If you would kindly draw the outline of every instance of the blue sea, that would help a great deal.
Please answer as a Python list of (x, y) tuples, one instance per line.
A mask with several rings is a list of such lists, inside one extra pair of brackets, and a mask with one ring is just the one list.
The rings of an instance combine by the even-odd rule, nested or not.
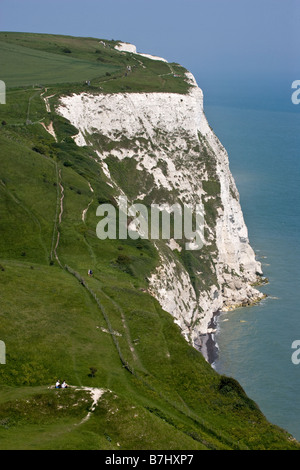
[(249, 396), (255, 401), (269, 421), (289, 431), (296, 439), (300, 440), (300, 365), (293, 364), (291, 357), (294, 351), (291, 346), (294, 340), (300, 340), (300, 105), (291, 105), (289, 90), (285, 97), (262, 100), (254, 94), (247, 96), (247, 91), (243, 91), (240, 98), (232, 95), (232, 101), (225, 93), (216, 100), (212, 92), (205, 95), (204, 109), (210, 124), (229, 154), (230, 167), (239, 191), (242, 209), (249, 233), (250, 242), (262, 264), (264, 274), (269, 280), (268, 284), (259, 288), (269, 296), (256, 306), (223, 313), (219, 317), (216, 338), (219, 350), (214, 367), (219, 372), (236, 378)]

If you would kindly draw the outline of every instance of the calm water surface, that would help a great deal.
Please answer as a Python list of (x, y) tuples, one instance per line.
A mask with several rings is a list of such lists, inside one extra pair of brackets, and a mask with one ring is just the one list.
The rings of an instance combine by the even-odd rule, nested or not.
[(286, 429), (300, 441), (300, 365), (294, 365), (291, 360), (292, 351), (291, 346), (293, 341), (300, 338), (300, 112), (292, 112), (210, 105), (204, 107), (209, 123), (229, 153), (230, 167), (239, 190), (244, 217), (249, 231), (250, 242), (262, 264), (264, 275), (269, 278), (269, 284), (259, 288), (269, 296), (257, 306), (224, 313), (220, 316), (216, 338), (219, 348), (219, 357), (213, 366), (219, 372), (236, 378), (270, 421)]

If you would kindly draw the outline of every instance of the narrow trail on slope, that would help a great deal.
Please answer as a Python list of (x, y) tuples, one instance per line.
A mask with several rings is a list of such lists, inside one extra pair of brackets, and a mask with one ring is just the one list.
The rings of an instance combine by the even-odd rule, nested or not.
[(87, 414), (81, 421), (78, 425), (82, 424), (88, 421), (92, 414), (95, 410), (97, 405), (98, 405), (98, 402), (103, 394), (108, 391), (108, 390), (100, 388), (87, 387), (83, 386), (79, 388), (76, 388), (76, 390), (82, 390), (89, 391), (93, 401), (90, 410)]
[(32, 99), (34, 99), (39, 93), (40, 95), (40, 89), (37, 91), (32, 95), (30, 97), (28, 101), (28, 104), (26, 118), (26, 124), (30, 124), (31, 122), (29, 118), (30, 114), (30, 108)]
[[(68, 427), (68, 432), (72, 431), (73, 426), (78, 426), (82, 424), (83, 424), (89, 420), (96, 408), (100, 399), (104, 393), (108, 393), (106, 392), (112, 393), (112, 391), (111, 390), (102, 388), (94, 387), (72, 385), (68, 385), (67, 388), (73, 390), (74, 392), (78, 392), (83, 391), (89, 392), (90, 395), (92, 400), (92, 403), (87, 414), (84, 418), (82, 418), (80, 422), (76, 423), (73, 424)], [(55, 386), (51, 386), (47, 388), (50, 389), (55, 389)], [(67, 431), (63, 430), (62, 433), (63, 434)], [(72, 405), (75, 406), (76, 404)]]
[(56, 178), (56, 186), (57, 190), (56, 199), (56, 208), (54, 220), (53, 229), (52, 240), (51, 245), (50, 258), (51, 262), (53, 262), (55, 242), (55, 237), (57, 229), (58, 215), (59, 208), (60, 204), (60, 200), (59, 183), (59, 178), (58, 167), (56, 162), (54, 162), (55, 166)]
[(44, 128), (55, 140), (56, 143), (58, 141), (57, 138), (55, 131), (54, 132), (53, 122), (51, 121), (48, 126), (48, 128), (45, 123), (41, 122), (40, 123)]
[[(82, 211), (82, 221), (85, 222), (86, 215), (88, 210), (90, 206), (93, 202), (94, 199), (92, 199), (89, 203), (87, 207)], [(94, 191), (89, 181), (88, 184), (91, 192), (94, 193)]]
[(132, 59), (136, 61), (140, 64), (142, 68), (146, 69), (146, 67), (143, 62), (139, 59), (138, 59), (132, 55)]
[(47, 91), (47, 88), (45, 88), (44, 92), (40, 94), (40, 95), (44, 101), (45, 102), (46, 110), (49, 114), (51, 111), (51, 107), (49, 101), (49, 99), (55, 96), (55, 94), (50, 95), (46, 97), (44, 97), (44, 95)]
[(140, 365), (142, 365), (140, 360), (137, 356), (135, 349), (132, 342), (129, 329), (127, 325), (124, 312), (120, 305), (113, 299), (110, 296), (103, 292), (103, 291), (100, 287), (99, 289), (102, 295), (110, 301), (118, 311), (120, 314), (126, 339), (134, 361), (139, 361)]
[(87, 207), (82, 211), (82, 221), (85, 222), (85, 220), (86, 214), (90, 206), (93, 202), (93, 198), (89, 203)]
[(75, 271), (67, 265), (65, 265), (65, 269), (77, 279), (83, 287), (87, 290), (97, 303), (98, 307), (102, 314), (104, 318), (112, 338), (122, 364), (131, 374), (133, 374), (133, 370), (130, 366), (128, 362), (124, 357), (122, 352), (118, 341), (116, 337), (115, 330), (113, 329), (108, 316), (104, 307), (93, 290), (89, 286), (79, 273)]
[(57, 249), (59, 244), (60, 238), (60, 232), (58, 227), (61, 223), (63, 212), (63, 210), (64, 188), (62, 184), (61, 173), (61, 169), (59, 169), (58, 174), (58, 182), (60, 189), (60, 211), (58, 217), (58, 222), (56, 226), (57, 236), (56, 243), (54, 249), (54, 254), (57, 261), (60, 267), (63, 268), (62, 264), (61, 263), (57, 254)]
[(64, 188), (62, 184), (61, 173), (61, 169), (59, 169), (59, 185), (61, 190), (60, 207), (59, 220), (59, 224), (61, 223), (63, 212), (64, 208), (63, 208), (64, 190)]

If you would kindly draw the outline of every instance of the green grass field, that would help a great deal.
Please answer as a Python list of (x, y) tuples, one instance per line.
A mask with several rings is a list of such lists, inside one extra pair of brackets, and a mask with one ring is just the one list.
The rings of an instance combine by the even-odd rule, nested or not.
[[(184, 77), (185, 69), (175, 64), (169, 65), (159, 61), (154, 61), (134, 54), (118, 52), (113, 46), (118, 42), (110, 41), (105, 41), (105, 46), (96, 38), (81, 38), (41, 34), (0, 32), (0, 48), (1, 78), (6, 84), (7, 88), (42, 85), (43, 86), (59, 84), (65, 84), (65, 92), (87, 89), (84, 85), (86, 81), (90, 81), (89, 91), (113, 93), (118, 91), (137, 92), (149, 92), (154, 91), (186, 93), (189, 87)], [(175, 71), (178, 78), (172, 77)], [(126, 69), (131, 66), (131, 73)]]
[[(25, 66), (14, 69), (9, 57), (8, 77), (16, 69), (15, 84), (22, 85), (25, 89), (7, 89), (7, 104), (0, 107), (0, 332), (0, 339), (6, 343), (6, 364), (0, 365), (0, 449), (116, 449), (178, 449), (299, 449), (299, 444), (286, 432), (268, 423), (254, 402), (249, 399), (235, 380), (218, 375), (198, 352), (187, 343), (171, 317), (148, 292), (148, 277), (159, 261), (158, 252), (148, 240), (99, 240), (96, 235), (96, 208), (100, 202), (113, 200), (116, 191), (107, 184), (107, 179), (90, 148), (76, 146), (70, 137), (77, 131), (62, 118), (46, 111), (43, 98), (44, 88), (26, 88), (24, 80), (36, 80), (35, 70), (25, 78)], [(45, 61), (57, 55), (57, 65), (68, 62), (80, 76), (87, 48), (99, 40), (52, 36), (0, 33), (0, 46), (5, 36), (11, 49), (4, 47), (5, 51), (35, 50)], [(104, 392), (89, 419), (85, 419), (91, 410), (92, 399), (85, 387), (102, 388)], [(58, 377), (74, 387), (59, 391), (52, 388)], [(116, 52), (113, 66), (122, 68), (127, 56)], [(72, 89), (71, 84), (54, 85), (51, 90), (58, 94)], [(49, 124), (51, 119), (58, 142), (42, 127), (41, 123)], [(121, 178), (125, 168), (113, 162), (115, 177)], [(60, 50), (62, 46), (74, 51), (74, 59), (66, 58)], [(51, 70), (42, 67), (48, 79), (55, 80)], [(90, 279), (86, 272), (91, 268), (94, 274)], [(91, 376), (91, 366), (97, 370), (95, 376)], [(80, 89), (81, 84), (74, 84), (73, 90)], [(175, 79), (170, 88), (179, 86)], [(147, 74), (154, 74), (155, 65)], [(27, 56), (33, 61), (39, 56)], [(142, 88), (142, 68), (139, 82)], [(117, 90), (118, 77), (113, 83)], [(88, 208), (83, 221), (82, 212)]]
[(0, 41), (0, 51), (1, 71), (1, 78), (6, 84), (7, 88), (22, 86), (46, 85), (70, 82), (83, 82), (104, 76), (107, 73), (113, 73), (120, 68), (115, 66), (97, 63), (71, 57), (68, 53), (61, 55), (51, 53), (28, 48), (19, 45), (9, 44)]

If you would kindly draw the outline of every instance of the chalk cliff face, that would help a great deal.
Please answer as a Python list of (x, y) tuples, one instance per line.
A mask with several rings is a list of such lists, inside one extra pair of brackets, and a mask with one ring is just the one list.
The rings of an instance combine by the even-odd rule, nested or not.
[[(188, 94), (166, 93), (149, 93), (81, 94), (62, 97), (57, 112), (69, 120), (79, 130), (74, 139), (78, 145), (89, 145), (96, 151), (99, 163), (108, 179), (108, 184), (115, 186), (116, 194), (127, 194), (130, 201), (161, 204), (172, 204), (179, 202), (192, 205), (203, 203), (205, 226), (205, 242), (202, 250), (186, 252), (181, 240), (155, 241), (161, 262), (149, 279), (149, 291), (174, 318), (188, 341), (205, 352), (205, 346), (201, 338), (208, 330), (210, 321), (215, 312), (254, 302), (262, 298), (262, 294), (252, 286), (262, 275), (261, 268), (249, 243), (247, 230), (240, 205), (238, 192), (230, 170), (227, 152), (209, 126), (203, 110), (203, 93), (189, 72), (185, 77), (190, 85)], [(128, 184), (118, 173), (118, 161), (136, 174), (135, 182), (128, 189)]]

